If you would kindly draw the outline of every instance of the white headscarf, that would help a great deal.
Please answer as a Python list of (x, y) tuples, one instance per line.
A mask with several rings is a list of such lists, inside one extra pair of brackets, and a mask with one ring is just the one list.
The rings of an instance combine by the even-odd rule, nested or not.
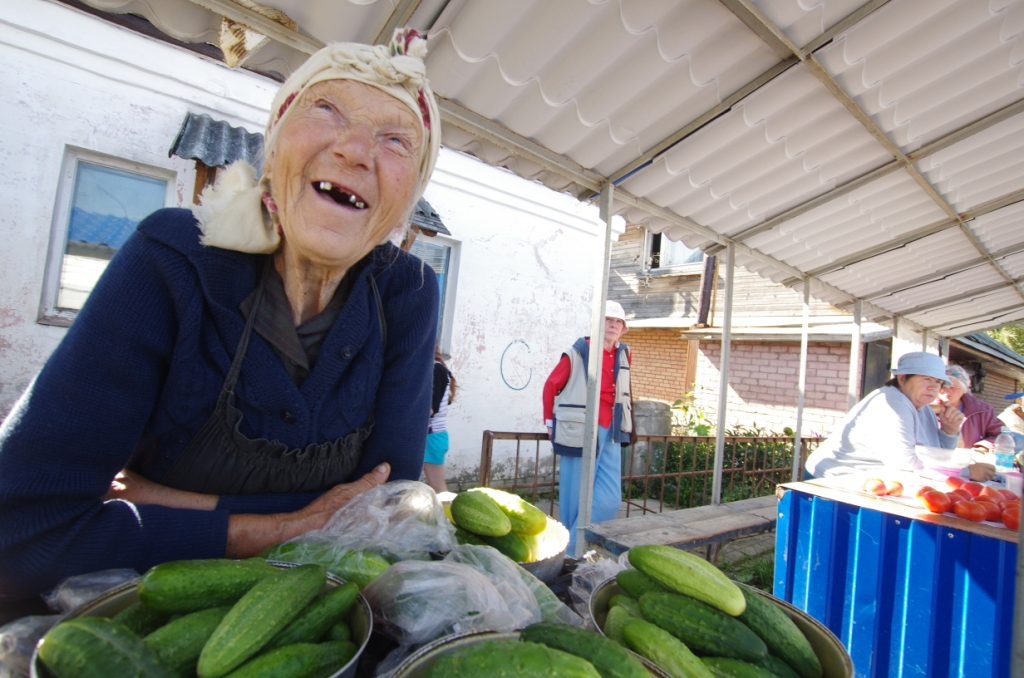
[[(410, 210), (416, 204), (433, 171), (440, 150), (440, 115), (425, 72), (426, 41), (413, 29), (396, 29), (389, 46), (340, 43), (328, 45), (314, 54), (286, 80), (275, 96), (265, 133), (264, 153), (267, 158), (272, 154), (282, 122), (288, 117), (294, 103), (310, 87), (321, 82), (337, 79), (354, 80), (377, 88), (393, 96), (411, 109), (423, 125), (424, 141), (421, 151), (418, 186), (409, 206)], [(205, 245), (251, 253), (273, 253), (281, 243), (274, 216), (264, 206), (263, 195), (270, 192), (269, 179), (255, 180), (255, 169), (244, 161), (237, 161), (218, 174), (217, 183), (203, 192), (200, 205), (191, 207), (203, 233), (200, 241)]]

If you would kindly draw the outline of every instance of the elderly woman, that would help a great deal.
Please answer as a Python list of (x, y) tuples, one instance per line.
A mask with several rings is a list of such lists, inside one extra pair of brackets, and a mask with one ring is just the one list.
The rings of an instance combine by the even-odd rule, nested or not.
[(950, 364), (945, 370), (950, 385), (943, 388), (937, 401), (932, 406), (939, 413), (943, 406), (951, 406), (962, 412), (965, 418), (960, 430), (962, 447), (973, 447), (982, 452), (991, 452), (995, 439), (1001, 431), (1003, 424), (997, 417), (993, 407), (987, 403), (971, 395), (970, 376), (962, 366)]
[(35, 594), (74, 574), (121, 566), (141, 571), (166, 560), (253, 555), (267, 546), (322, 526), (331, 514), (359, 492), (389, 479), (419, 479), (429, 410), (438, 288), (431, 269), (387, 242), (393, 231), (404, 227), (431, 174), (439, 149), (439, 115), (424, 74), (425, 43), (412, 31), (397, 31), (391, 46), (331, 45), (314, 55), (279, 89), (267, 127), (264, 173), (258, 185), (249, 166), (232, 166), (196, 210), (163, 209), (146, 218), (113, 260), (64, 339), (0, 429), (0, 594)]
[(964, 414), (947, 403), (936, 416), (929, 406), (938, 397), (941, 387), (950, 385), (942, 359), (937, 355), (921, 352), (911, 352), (900, 357), (896, 368), (892, 370), (893, 378), (861, 400), (846, 416), (839, 426), (809, 457), (806, 463), (806, 471), (815, 477), (874, 471), (886, 468), (897, 470), (912, 470), (922, 468), (923, 464), (915, 452), (915, 445), (952, 449), (956, 447)]

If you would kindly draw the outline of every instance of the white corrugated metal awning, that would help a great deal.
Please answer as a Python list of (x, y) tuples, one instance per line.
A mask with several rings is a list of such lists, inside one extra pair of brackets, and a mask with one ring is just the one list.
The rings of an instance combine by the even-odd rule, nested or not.
[(382, 41), (394, 25), (409, 24), (429, 34), (428, 72), (444, 113), (444, 144), (581, 198), (590, 197), (610, 180), (616, 183), (614, 212), (711, 253), (735, 242), (738, 263), (771, 279), (798, 287), (810, 279), (813, 296), (844, 307), (862, 299), (868, 319), (894, 315), (941, 336), (959, 336), (1024, 318), (1024, 0), (516, 0), (264, 0), (298, 22), (298, 34), (228, 0), (84, 0), (100, 10), (141, 14), (178, 40), (215, 42), (223, 14), (275, 39), (247, 59), (246, 67), (287, 74), (324, 41)]

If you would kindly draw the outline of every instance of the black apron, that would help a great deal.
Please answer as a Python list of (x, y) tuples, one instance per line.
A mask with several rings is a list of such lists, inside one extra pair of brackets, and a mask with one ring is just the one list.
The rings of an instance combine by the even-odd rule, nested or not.
[[(243, 494), (311, 492), (324, 491), (349, 479), (361, 460), (363, 443), (369, 436), (374, 426), (374, 410), (372, 405), (366, 425), (339, 439), (321, 444), (311, 443), (303, 449), (292, 448), (276, 440), (249, 439), (238, 430), (243, 415), (235, 406), (235, 387), (247, 349), (258, 309), (262, 301), (271, 262), (268, 257), (258, 289), (232, 363), (219, 395), (214, 411), (183, 451), (161, 482), (168, 487), (207, 494)], [(382, 340), (386, 347), (386, 326), (379, 292), (373, 275), (368, 275), (369, 282), (375, 298)]]

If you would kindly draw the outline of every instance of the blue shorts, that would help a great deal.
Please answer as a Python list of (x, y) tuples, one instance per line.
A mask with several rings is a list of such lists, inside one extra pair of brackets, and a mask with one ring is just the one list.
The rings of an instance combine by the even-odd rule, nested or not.
[(442, 432), (428, 433), (426, 443), (424, 459), (424, 463), (429, 463), (437, 465), (443, 465), (449, 445), (449, 438), (447, 430)]

